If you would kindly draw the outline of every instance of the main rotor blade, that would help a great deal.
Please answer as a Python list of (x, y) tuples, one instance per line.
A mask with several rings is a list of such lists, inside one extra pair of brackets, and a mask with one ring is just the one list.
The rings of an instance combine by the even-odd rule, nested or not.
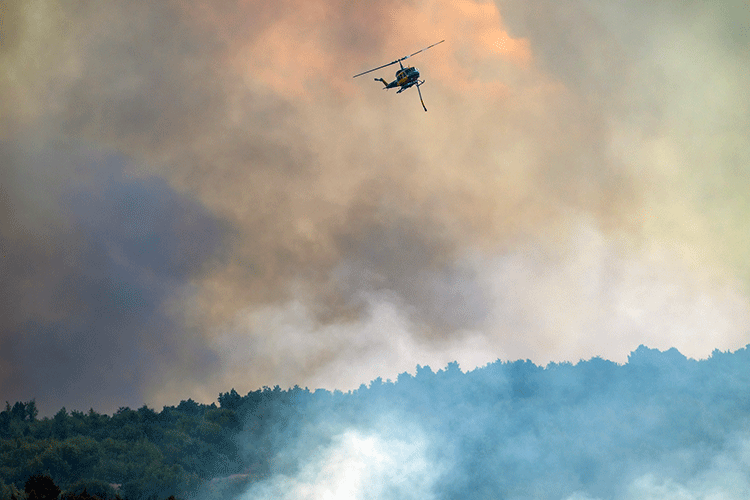
[(441, 41), (431, 45), (416, 52), (408, 56), (406, 56), (402, 59), (405, 59), (409, 57), (411, 57), (419, 53), (437, 45), (445, 41), (446, 40), (441, 40)]
[(353, 78), (372, 72), (400, 62), (419, 53), (437, 45), (445, 41), (446, 40), (441, 40), (441, 41), (431, 45), (416, 52), (410, 55), (403, 57), (392, 62), (364, 72), (358, 74), (353, 76)]
[(355, 78), (379, 69), (395, 64), (406, 58), (402, 58), (387, 64), (381, 66), (361, 73), (353, 76), (353, 78)]

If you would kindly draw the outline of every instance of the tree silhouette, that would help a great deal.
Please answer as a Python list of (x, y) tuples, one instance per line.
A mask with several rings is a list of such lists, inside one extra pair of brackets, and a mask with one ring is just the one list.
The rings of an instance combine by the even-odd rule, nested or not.
[(60, 489), (53, 481), (51, 477), (44, 475), (36, 475), (29, 477), (25, 484), (25, 490), (28, 500), (53, 500), (57, 499), (60, 493)]

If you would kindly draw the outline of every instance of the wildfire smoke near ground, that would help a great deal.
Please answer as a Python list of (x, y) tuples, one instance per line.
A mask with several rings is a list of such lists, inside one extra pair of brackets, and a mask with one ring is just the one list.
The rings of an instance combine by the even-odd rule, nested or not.
[(188, 399), (156, 411), (144, 405), (136, 410), (123, 407), (111, 415), (60, 410), (51, 418), (38, 418), (34, 402), (17, 402), (0, 413), (0, 498), (19, 497), (30, 477), (45, 475), (61, 489), (63, 500), (77, 500), (83, 491), (103, 499), (181, 498), (198, 500), (333, 499), (430, 499), (533, 498), (571, 500), (594, 499), (638, 500), (648, 498), (675, 500), (714, 498), (741, 500), (750, 493), (749, 420), (750, 346), (733, 352), (715, 351), (707, 360), (693, 360), (672, 349), (663, 352), (639, 346), (622, 366), (598, 357), (576, 363), (552, 363), (543, 368), (529, 361), (497, 362), (465, 372), (454, 362), (437, 371), (418, 365), (414, 376), (404, 372), (394, 381), (379, 378), (350, 392), (262, 387), (243, 396), (232, 388), (208, 406)]

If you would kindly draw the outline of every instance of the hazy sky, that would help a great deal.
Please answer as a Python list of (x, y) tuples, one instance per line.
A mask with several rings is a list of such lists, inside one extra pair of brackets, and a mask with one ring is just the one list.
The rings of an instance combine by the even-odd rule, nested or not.
[[(440, 367), (456, 359), (465, 370), (498, 359), (528, 358), (539, 364), (600, 356), (622, 363), (639, 344), (662, 349), (674, 346), (692, 358), (750, 343), (750, 195), (750, 3), (746, 0), (716, 2), (555, 0), (425, 0), (354, 2), (344, 0), (59, 2), (44, 0), (0, 0), (0, 400), (35, 400), (43, 415), (61, 407), (111, 412), (121, 406), (174, 404), (189, 397), (207, 403), (234, 386), (241, 394), (265, 385), (351, 389), (380, 376), (389, 379), (420, 364)], [(421, 69), (426, 114), (415, 90), (386, 92), (371, 77), (393, 78), (394, 66), (353, 80), (351, 76), (442, 40), (447, 41), (407, 61)]]

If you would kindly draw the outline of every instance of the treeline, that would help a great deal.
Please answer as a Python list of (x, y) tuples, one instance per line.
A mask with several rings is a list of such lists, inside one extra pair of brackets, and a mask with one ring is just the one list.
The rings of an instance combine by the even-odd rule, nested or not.
[[(124, 406), (111, 416), (94, 412), (67, 411), (63, 406), (52, 418), (39, 418), (35, 401), (8, 403), (0, 415), (0, 499), (8, 499), (22, 491), (29, 477), (40, 474), (49, 475), (63, 491), (88, 493), (104, 499), (120, 497), (125, 500), (150, 500), (170, 496), (189, 497), (212, 478), (237, 475), (245, 482), (265, 477), (269, 470), (272, 430), (281, 420), (277, 415), (285, 414), (298, 403), (300, 393), (313, 394), (297, 387), (284, 392), (278, 387), (258, 389), (243, 397), (234, 390), (218, 395), (219, 406), (200, 404), (188, 398), (176, 406), (165, 406), (158, 412), (145, 405), (136, 410)], [(238, 446), (236, 438), (241, 433), (253, 446)], [(327, 391), (316, 391), (317, 396), (332, 395)]]
[[(3, 494), (7, 496), (12, 500), (104, 500), (104, 496), (89, 493), (86, 488), (63, 492), (54, 482), (51, 477), (44, 475), (33, 475), (26, 482), (22, 492), (18, 491), (14, 486), (7, 487)], [(174, 496), (170, 496), (165, 500), (177, 500)], [(118, 494), (114, 496), (115, 500), (121, 500)]]
[[(750, 430), (750, 352), (747, 347), (731, 354), (716, 351), (708, 360), (692, 361), (673, 349), (663, 352), (640, 346), (623, 366), (602, 359), (537, 366), (529, 361), (495, 362), (464, 374), (455, 361), (439, 372), (418, 365), (415, 376), (403, 373), (394, 381), (378, 379), (351, 392), (265, 387), (242, 396), (234, 390), (218, 395), (218, 404), (202, 405), (190, 399), (158, 411), (144, 406), (136, 410), (121, 408), (112, 415), (61, 410), (51, 418), (39, 418), (34, 401), (10, 403), (0, 414), (0, 498), (22, 498), (26, 481), (37, 474), (48, 475), (64, 493), (93, 495), (102, 499), (151, 500), (169, 498), (233, 499), (254, 483), (277, 473), (293, 474), (308, 457), (329, 444), (338, 432), (350, 427), (367, 428), (385, 414), (397, 414), (399, 422), (416, 421), (440, 450), (437, 455), (449, 458), (452, 472), (446, 474), (440, 498), (503, 497), (533, 484), (537, 491), (580, 488), (606, 498), (612, 495), (612, 480), (623, 468), (669, 455), (684, 456), (679, 450), (702, 450), (688, 456), (719, 450), (732, 435)], [(542, 459), (557, 466), (556, 473), (536, 478), (534, 460)], [(694, 471), (704, 466), (696, 457)]]
[(145, 406), (135, 410), (123, 407), (111, 416), (97, 413), (93, 409), (86, 413), (75, 411), (68, 413), (64, 407), (51, 418), (38, 419), (34, 401), (8, 404), (0, 416), (0, 485), (4, 499), (12, 492), (21, 490), (28, 477), (41, 473), (48, 474), (64, 491), (86, 491), (102, 498), (112, 498), (118, 495), (130, 500), (165, 497), (190, 491), (212, 475), (217, 468), (231, 470), (239, 468), (236, 446), (231, 438), (240, 428), (240, 421), (235, 411), (200, 404), (188, 399), (176, 407), (164, 407), (161, 413)]

